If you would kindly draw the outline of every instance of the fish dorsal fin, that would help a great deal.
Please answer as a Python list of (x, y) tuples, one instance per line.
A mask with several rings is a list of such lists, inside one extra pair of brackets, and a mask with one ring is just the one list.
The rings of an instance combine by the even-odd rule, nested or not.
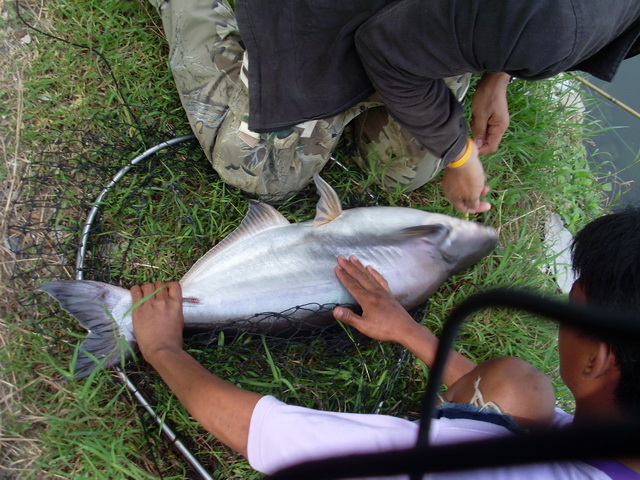
[(313, 226), (316, 227), (330, 222), (336, 218), (342, 213), (342, 209), (340, 201), (336, 193), (327, 182), (324, 181), (319, 175), (315, 174), (314, 176), (314, 180), (320, 199), (316, 207), (316, 214), (313, 222)]
[(270, 205), (253, 200), (249, 200), (249, 209), (246, 215), (237, 228), (230, 234), (222, 240), (197, 261), (180, 282), (184, 285), (186, 281), (193, 281), (204, 264), (223, 251), (238, 243), (259, 233), (276, 227), (280, 227), (290, 225), (290, 223), (283, 215)]

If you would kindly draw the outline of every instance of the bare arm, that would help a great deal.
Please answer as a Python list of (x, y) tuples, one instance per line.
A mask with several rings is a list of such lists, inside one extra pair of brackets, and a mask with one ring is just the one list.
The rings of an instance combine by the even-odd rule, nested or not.
[(261, 395), (239, 388), (209, 372), (184, 350), (182, 333), (184, 324), (182, 310), (182, 296), (180, 284), (174, 282), (168, 284), (158, 283), (131, 287), (132, 299), (134, 303), (158, 289), (157, 293), (132, 311), (134, 332), (142, 355), (155, 369), (191, 415), (209, 432), (222, 442), (246, 457), (249, 427), (252, 413)]
[[(354, 256), (347, 259), (339, 256), (336, 274), (341, 282), (354, 297), (363, 309), (362, 317), (343, 307), (334, 308), (334, 316), (339, 320), (355, 328), (365, 335), (378, 340), (396, 342), (408, 349), (429, 367), (434, 363), (438, 340), (429, 329), (414, 320), (394, 297), (383, 277), (371, 267), (365, 268)], [(446, 386), (450, 386), (477, 366), (475, 362), (452, 350), (445, 370), (443, 380)]]

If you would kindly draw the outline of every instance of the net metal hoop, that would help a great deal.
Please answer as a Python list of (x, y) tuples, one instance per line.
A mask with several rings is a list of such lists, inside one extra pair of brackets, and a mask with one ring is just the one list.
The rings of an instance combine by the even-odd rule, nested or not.
[[(80, 243), (77, 253), (75, 272), (75, 280), (82, 280), (85, 260), (90, 233), (95, 219), (100, 209), (103, 200), (107, 193), (136, 165), (161, 150), (194, 139), (195, 135), (191, 134), (174, 138), (160, 143), (148, 149), (130, 161), (128, 165), (119, 170), (109, 183), (99, 194), (94, 201), (83, 226)], [(205, 480), (214, 480), (212, 476), (195, 457), (178, 437), (176, 433), (170, 428), (156, 412), (151, 404), (121, 368), (115, 367), (117, 375), (136, 401), (147, 411), (158, 425), (170, 444), (176, 448), (194, 470)]]

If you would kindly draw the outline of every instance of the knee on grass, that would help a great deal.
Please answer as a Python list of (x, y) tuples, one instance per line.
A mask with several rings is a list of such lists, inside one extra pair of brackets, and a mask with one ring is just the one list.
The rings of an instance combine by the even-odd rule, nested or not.
[(511, 416), (520, 425), (531, 428), (544, 426), (550, 424), (554, 415), (555, 397), (553, 386), (548, 377), (528, 363), (518, 358), (512, 357), (502, 357), (481, 363), (473, 371), (462, 377), (446, 391), (443, 398), (447, 401), (457, 403), (471, 403), (496, 408), (502, 412)]

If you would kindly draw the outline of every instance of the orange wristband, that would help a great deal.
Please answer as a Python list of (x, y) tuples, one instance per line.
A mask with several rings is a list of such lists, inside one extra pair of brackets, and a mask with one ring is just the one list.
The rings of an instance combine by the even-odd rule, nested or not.
[(449, 164), (447, 168), (458, 168), (464, 165), (468, 160), (471, 156), (473, 149), (473, 142), (471, 138), (468, 138), (467, 144), (467, 148), (464, 154), (457, 160)]

